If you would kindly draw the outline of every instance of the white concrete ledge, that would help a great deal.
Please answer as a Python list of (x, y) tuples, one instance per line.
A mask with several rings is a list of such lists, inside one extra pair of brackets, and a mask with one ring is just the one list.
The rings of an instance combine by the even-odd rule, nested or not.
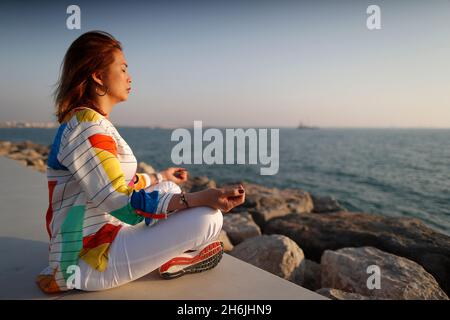
[(41, 292), (34, 282), (36, 275), (47, 265), (48, 255), (48, 238), (45, 228), (45, 218), (48, 202), (47, 180), (43, 174), (24, 167), (13, 160), (0, 156), (0, 173), (2, 180), (0, 187), (1, 212), (0, 217), (0, 293), (0, 299), (120, 299), (187, 300), (258, 299), (327, 299), (324, 297), (226, 254), (218, 266), (210, 271), (185, 276), (171, 280), (162, 280), (155, 271), (142, 278), (121, 287), (101, 292), (88, 292), (72, 291), (64, 294), (48, 295)]

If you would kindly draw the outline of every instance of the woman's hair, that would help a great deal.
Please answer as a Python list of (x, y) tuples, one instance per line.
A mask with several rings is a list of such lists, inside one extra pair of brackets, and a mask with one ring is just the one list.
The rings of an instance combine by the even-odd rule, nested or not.
[(70, 46), (65, 55), (61, 66), (60, 75), (53, 95), (55, 100), (56, 112), (55, 114), (61, 124), (66, 115), (73, 109), (82, 105), (90, 107), (103, 114), (94, 104), (93, 89), (96, 84), (91, 75), (96, 72), (100, 74), (104, 73), (108, 67), (114, 60), (113, 54), (115, 50), (123, 50), (120, 42), (107, 32), (99, 31), (92, 31), (83, 34), (76, 39)]

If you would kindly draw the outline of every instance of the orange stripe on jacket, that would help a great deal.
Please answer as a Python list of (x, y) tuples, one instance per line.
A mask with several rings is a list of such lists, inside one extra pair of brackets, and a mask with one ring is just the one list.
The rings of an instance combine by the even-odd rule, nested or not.
[(90, 135), (89, 140), (90, 142), (93, 147), (107, 151), (117, 157), (117, 146), (114, 140), (111, 136), (99, 134), (96, 134), (91, 136)]

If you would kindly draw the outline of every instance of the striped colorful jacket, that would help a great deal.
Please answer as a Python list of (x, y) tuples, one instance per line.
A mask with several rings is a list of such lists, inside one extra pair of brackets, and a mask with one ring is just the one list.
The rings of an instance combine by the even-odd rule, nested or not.
[(97, 271), (104, 271), (108, 264), (108, 253), (110, 245), (124, 224), (134, 225), (147, 218), (152, 225), (167, 214), (167, 207), (173, 194), (158, 191), (148, 192), (144, 190), (152, 182), (147, 174), (136, 174), (137, 162), (133, 152), (108, 119), (90, 108), (78, 108), (68, 122), (60, 124), (49, 155), (47, 172), (49, 195), (49, 205), (46, 217), (47, 232), (50, 238), (49, 249), (49, 266), (37, 278), (38, 285), (45, 292), (50, 293), (68, 290), (67, 280), (71, 275), (67, 269), (72, 265), (77, 265), (80, 258)]

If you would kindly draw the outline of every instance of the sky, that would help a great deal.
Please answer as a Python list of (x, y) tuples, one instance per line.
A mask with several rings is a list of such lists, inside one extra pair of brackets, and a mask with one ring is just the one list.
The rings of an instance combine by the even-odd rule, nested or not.
[[(134, 126), (192, 126), (194, 120), (202, 120), (204, 126), (233, 127), (296, 127), (300, 122), (321, 127), (417, 127), (450, 128), (450, 0), (412, 1), (346, 0), (336, 1), (174, 1), (146, 2), (130, 1), (43, 1), (0, 2), (0, 121), (18, 120), (27, 121), (54, 121), (54, 107), (51, 94), (58, 77), (60, 65), (67, 48), (82, 33), (93, 30), (103, 30), (112, 34), (122, 43), (133, 81), (133, 89), (128, 100), (115, 106), (111, 118), (116, 124)], [(66, 26), (67, 6), (77, 4), (81, 10), (81, 30), (69, 30)], [(377, 4), (381, 10), (381, 30), (369, 30), (366, 25), (368, 5)]]

